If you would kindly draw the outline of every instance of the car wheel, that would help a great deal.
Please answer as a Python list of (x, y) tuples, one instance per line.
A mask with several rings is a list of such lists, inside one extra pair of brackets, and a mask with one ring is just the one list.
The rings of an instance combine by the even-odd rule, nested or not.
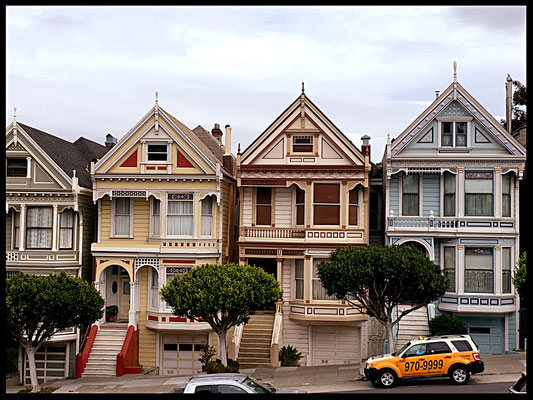
[(397, 377), (394, 371), (393, 371), (389, 369), (385, 369), (380, 371), (379, 371), (378, 375), (377, 382), (380, 387), (384, 387), (386, 388), (391, 387), (396, 383)]
[(458, 385), (465, 384), (469, 381), (470, 375), (469, 371), (468, 370), (465, 366), (454, 366), (450, 371), (449, 375), (452, 382), (453, 383)]

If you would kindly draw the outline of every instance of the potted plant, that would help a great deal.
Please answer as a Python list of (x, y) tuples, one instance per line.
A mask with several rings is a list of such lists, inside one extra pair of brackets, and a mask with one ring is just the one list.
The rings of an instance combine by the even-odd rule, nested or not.
[(290, 345), (282, 347), (279, 351), (279, 360), (282, 366), (299, 366), (299, 360), (303, 357), (301, 352), (300, 352), (295, 348)]
[(111, 305), (106, 307), (106, 321), (108, 322), (112, 322), (114, 321), (116, 316), (118, 313), (118, 306), (114, 305)]

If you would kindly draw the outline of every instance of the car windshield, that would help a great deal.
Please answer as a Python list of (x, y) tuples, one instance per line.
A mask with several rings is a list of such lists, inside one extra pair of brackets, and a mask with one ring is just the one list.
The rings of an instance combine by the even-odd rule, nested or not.
[(255, 392), (258, 393), (271, 393), (272, 391), (263, 385), (259, 382), (249, 377), (248, 377), (241, 383)]
[(411, 342), (406, 343), (401, 349), (400, 349), (392, 353), (390, 353), (394, 356), (396, 356), (400, 354), (411, 345)]

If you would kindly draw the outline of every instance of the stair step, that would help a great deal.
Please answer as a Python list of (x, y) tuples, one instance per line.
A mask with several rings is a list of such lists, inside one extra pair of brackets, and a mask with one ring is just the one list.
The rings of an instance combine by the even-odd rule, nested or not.
[(270, 357), (245, 357), (241, 358), (239, 355), (238, 360), (239, 364), (250, 364), (254, 363), (261, 364), (270, 364)]
[(241, 352), (242, 351), (249, 350), (262, 349), (266, 349), (270, 350), (271, 344), (270, 342), (258, 343), (242, 343), (242, 340), (239, 348)]
[(239, 361), (239, 365), (240, 369), (255, 368), (266, 368), (271, 367), (271, 363), (270, 362), (266, 363), (250, 363), (252, 362), (240, 363)]

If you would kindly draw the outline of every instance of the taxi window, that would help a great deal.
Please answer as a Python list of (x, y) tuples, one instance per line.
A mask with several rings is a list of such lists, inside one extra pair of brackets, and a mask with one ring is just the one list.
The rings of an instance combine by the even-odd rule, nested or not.
[(218, 393), (247, 393), (245, 390), (239, 387), (232, 385), (218, 385)]
[(466, 351), (472, 351), (472, 348), (469, 342), (465, 340), (455, 340), (457, 341), (452, 341), (452, 343), (457, 349), (457, 350), (461, 352)]
[(195, 393), (214, 393), (214, 385), (200, 385), (195, 387)]
[(435, 342), (431, 343), (428, 343), (428, 353), (431, 354), (438, 354), (449, 353), (452, 351), (451, 350), (447, 343), (443, 342)]
[(409, 357), (425, 355), (426, 353), (426, 345), (427, 344), (424, 343), (420, 344), (416, 344), (409, 348), (403, 355), (403, 357)]

